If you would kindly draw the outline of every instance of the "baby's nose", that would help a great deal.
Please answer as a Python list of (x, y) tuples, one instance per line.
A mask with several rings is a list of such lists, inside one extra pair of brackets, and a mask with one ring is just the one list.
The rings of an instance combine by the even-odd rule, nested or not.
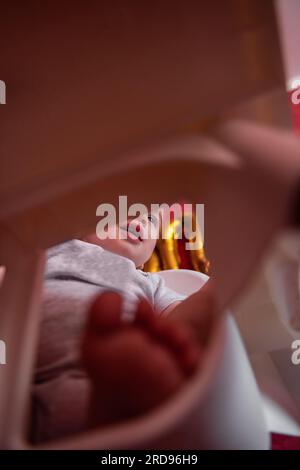
[(140, 219), (139, 222), (141, 222), (143, 226), (143, 227), (147, 226), (148, 222), (149, 224), (148, 214), (147, 216)]

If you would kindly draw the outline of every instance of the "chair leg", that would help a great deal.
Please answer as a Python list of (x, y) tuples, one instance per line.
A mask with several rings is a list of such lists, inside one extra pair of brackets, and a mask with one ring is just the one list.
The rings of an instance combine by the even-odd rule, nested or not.
[(13, 251), (11, 245), (6, 253), (6, 265), (7, 271), (0, 292), (0, 337), (6, 347), (6, 364), (0, 366), (0, 414), (1, 418), (0, 439), (0, 448), (4, 449), (25, 447), (25, 437), (30, 399), (30, 391), (38, 336), (39, 318), (39, 308), (41, 296), (44, 265), (44, 252), (27, 253), (17, 243)]

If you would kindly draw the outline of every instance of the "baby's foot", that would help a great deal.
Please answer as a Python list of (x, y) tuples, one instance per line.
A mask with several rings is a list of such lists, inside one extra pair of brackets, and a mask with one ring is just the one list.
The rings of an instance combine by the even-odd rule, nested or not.
[(125, 321), (121, 318), (122, 304), (122, 299), (117, 293), (104, 293), (96, 299), (90, 310), (82, 345), (82, 356), (83, 364), (92, 382), (91, 417), (92, 424), (106, 424), (130, 418), (148, 411), (161, 403), (179, 389), (198, 366), (200, 358), (200, 348), (193, 337), (191, 332), (182, 325), (180, 327), (157, 316), (147, 301), (141, 300), (138, 305), (135, 319), (131, 322)]

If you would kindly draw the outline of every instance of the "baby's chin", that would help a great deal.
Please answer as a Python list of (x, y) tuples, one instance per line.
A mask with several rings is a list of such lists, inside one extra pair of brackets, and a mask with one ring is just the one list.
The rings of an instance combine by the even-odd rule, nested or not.
[[(145, 259), (146, 246), (142, 244), (146, 242), (143, 242), (136, 243), (132, 240), (128, 239), (108, 239), (110, 238), (100, 239), (96, 236), (87, 240), (87, 241), (101, 247), (106, 250), (124, 257), (131, 260), (137, 268), (141, 267), (147, 260), (151, 255), (151, 253), (147, 259)], [(153, 251), (151, 246), (151, 252)]]
[(136, 266), (140, 266), (142, 263), (138, 262), (140, 257), (138, 251), (138, 247), (133, 244), (128, 240), (124, 239), (120, 240), (111, 240), (105, 239), (107, 240), (99, 240), (98, 246), (99, 244), (102, 248), (115, 254), (117, 254), (131, 260)]
[(129, 240), (119, 240), (119, 242), (118, 246), (114, 252), (129, 259), (134, 262), (135, 266), (138, 267), (142, 265), (145, 262), (144, 259), (145, 256), (143, 247), (144, 246), (133, 243)]

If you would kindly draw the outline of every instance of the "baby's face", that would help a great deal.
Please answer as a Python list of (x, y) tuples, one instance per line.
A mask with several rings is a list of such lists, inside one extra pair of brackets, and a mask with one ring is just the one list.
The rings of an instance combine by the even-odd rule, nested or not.
[(107, 238), (101, 239), (95, 234), (90, 235), (84, 238), (86, 241), (102, 247), (102, 248), (130, 259), (135, 263), (136, 267), (141, 267), (150, 257), (155, 247), (159, 232), (160, 219), (158, 213), (147, 213), (140, 217), (136, 218), (128, 218), (127, 221), (119, 225), (112, 227), (105, 232)]

